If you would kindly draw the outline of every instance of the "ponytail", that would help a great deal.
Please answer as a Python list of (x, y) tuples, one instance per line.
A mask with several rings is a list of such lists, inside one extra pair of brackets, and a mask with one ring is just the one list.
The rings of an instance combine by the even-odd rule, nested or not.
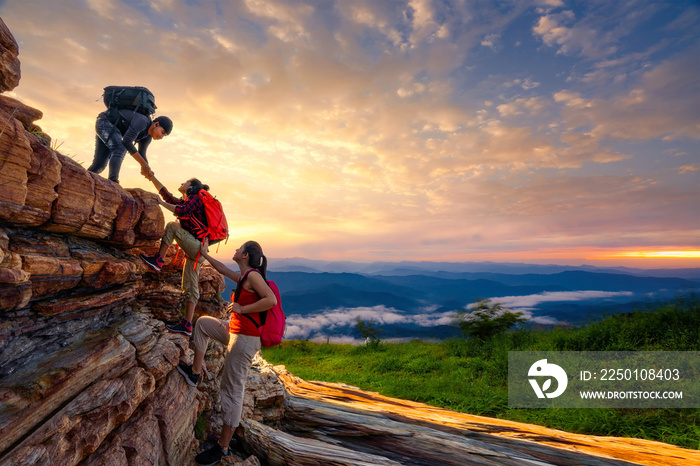
[(242, 252), (249, 255), (248, 261), (248, 265), (253, 268), (259, 271), (264, 279), (267, 281), (266, 275), (267, 263), (268, 265), (267, 257), (263, 253), (261, 246), (257, 242), (253, 241), (249, 241), (244, 244)]

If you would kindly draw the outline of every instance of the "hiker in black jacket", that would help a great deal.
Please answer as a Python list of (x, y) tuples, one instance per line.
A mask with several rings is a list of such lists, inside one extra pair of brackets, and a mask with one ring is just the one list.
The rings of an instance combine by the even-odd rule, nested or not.
[(109, 180), (119, 183), (119, 174), (122, 162), (127, 150), (141, 166), (141, 174), (145, 176), (153, 176), (145, 154), (152, 139), (159, 140), (172, 132), (173, 123), (167, 116), (160, 116), (151, 121), (149, 117), (131, 110), (119, 109), (117, 122), (110, 121), (108, 110), (99, 114), (96, 123), (96, 138), (94, 159), (88, 171), (100, 174), (109, 163)]

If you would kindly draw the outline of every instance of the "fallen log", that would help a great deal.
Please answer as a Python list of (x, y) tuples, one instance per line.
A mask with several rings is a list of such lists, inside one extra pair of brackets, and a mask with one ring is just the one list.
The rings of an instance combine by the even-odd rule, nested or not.
[[(576, 464), (607, 465), (639, 464), (653, 466), (688, 464), (700, 464), (700, 452), (658, 442), (641, 439), (595, 436), (570, 433), (540, 426), (454, 412), (410, 401), (387, 397), (342, 384), (304, 381), (290, 374), (280, 367), (275, 367), (288, 392), (285, 429), (299, 438), (305, 437), (353, 450), (392, 459), (402, 464), (541, 464), (572, 465)], [(307, 447), (300, 451), (294, 451), (293, 438), (286, 443), (276, 443), (275, 448), (284, 450), (287, 459), (300, 460), (295, 454), (304, 455), (314, 452)], [(333, 463), (301, 462), (297, 464), (337, 464)], [(292, 464), (281, 460), (270, 464)]]
[(398, 466), (402, 464), (383, 457), (355, 451), (339, 446), (313, 439), (297, 437), (282, 431), (277, 430), (252, 420), (241, 421), (242, 438), (256, 456), (272, 466), (281, 465), (320, 466)]
[(438, 429), (413, 423), (408, 419), (391, 418), (383, 413), (368, 411), (361, 408), (344, 406), (293, 396), (287, 399), (284, 427), (286, 431), (300, 437), (310, 438), (344, 447), (348, 449), (385, 457), (404, 465), (439, 465), (452, 466), (493, 464), (508, 465), (537, 464), (550, 465), (628, 466), (634, 463), (600, 457), (512, 439), (506, 442), (502, 439), (485, 434), (474, 433), (456, 428)]

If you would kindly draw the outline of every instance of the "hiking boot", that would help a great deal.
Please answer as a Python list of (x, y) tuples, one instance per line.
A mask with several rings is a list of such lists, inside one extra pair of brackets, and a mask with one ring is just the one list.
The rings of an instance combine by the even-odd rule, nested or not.
[(220, 462), (223, 456), (229, 456), (229, 450), (224, 451), (218, 442), (216, 442), (213, 447), (200, 453), (195, 457), (195, 461), (197, 465), (204, 466), (209, 466), (214, 465)]
[(184, 318), (182, 318), (179, 323), (170, 325), (166, 325), (166, 328), (171, 332), (176, 333), (180, 333), (190, 337), (192, 336), (193, 327), (191, 322)]
[(178, 372), (183, 375), (187, 383), (192, 387), (196, 387), (200, 378), (201, 374), (195, 374), (192, 370), (192, 366), (186, 364), (182, 362), (180, 362), (177, 367)]
[(153, 271), (160, 272), (164, 264), (163, 258), (158, 254), (154, 256), (150, 257), (143, 254), (139, 254), (139, 256), (145, 264), (149, 266)]

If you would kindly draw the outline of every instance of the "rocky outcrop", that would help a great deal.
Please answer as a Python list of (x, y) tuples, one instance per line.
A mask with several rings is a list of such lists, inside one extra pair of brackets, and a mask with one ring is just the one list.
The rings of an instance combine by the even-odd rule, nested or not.
[(0, 92), (13, 90), (19, 84), (20, 78), (20, 73), (19, 50), (18, 45), (14, 37), (0, 17)]

